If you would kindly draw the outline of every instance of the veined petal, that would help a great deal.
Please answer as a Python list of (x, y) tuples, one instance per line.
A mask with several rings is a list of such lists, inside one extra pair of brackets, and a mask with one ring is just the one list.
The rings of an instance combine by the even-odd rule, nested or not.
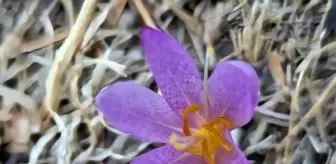
[(129, 134), (134, 137), (143, 141), (158, 142), (166, 142), (173, 131), (172, 129), (167, 127), (166, 125), (177, 128), (181, 127), (182, 122), (170, 108), (163, 98), (154, 92), (138, 84), (130, 82), (118, 82), (104, 88), (96, 97), (96, 104), (99, 110), (109, 123), (121, 131)]
[(153, 74), (156, 82), (161, 91), (163, 96), (166, 100), (171, 108), (177, 113), (191, 104), (201, 104), (201, 97), (202, 83), (199, 72), (192, 58), (179, 42), (165, 32), (150, 27), (146, 27), (141, 29), (140, 33), (140, 37), (144, 52), (144, 56), (149, 68)]
[(240, 61), (225, 61), (217, 65), (213, 73), (209, 79), (209, 91), (208, 91), (210, 111), (209, 112), (210, 118), (213, 118), (217, 116), (223, 116), (234, 124), (235, 127), (240, 127), (244, 125), (249, 122), (252, 118), (254, 113), (258, 98), (258, 93), (259, 89), (258, 78), (256, 73), (252, 67), (248, 64), (244, 62)]
[(229, 129), (225, 129), (225, 130), (223, 133), (223, 134), (229, 143), (233, 148), (231, 152), (227, 152), (227, 151), (221, 148), (218, 149), (216, 155), (215, 160), (217, 164), (248, 164), (250, 163), (247, 159), (243, 153), (234, 143), (232, 138), (230, 134), (230, 130)]
[(188, 154), (182, 151), (178, 151), (173, 147), (169, 145), (167, 145), (153, 150), (140, 156), (132, 161), (131, 164), (205, 164), (205, 162), (202, 157), (203, 156)]

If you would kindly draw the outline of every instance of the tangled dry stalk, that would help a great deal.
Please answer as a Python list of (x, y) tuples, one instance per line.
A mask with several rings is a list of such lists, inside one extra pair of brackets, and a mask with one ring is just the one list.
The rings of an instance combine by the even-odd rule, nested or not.
[(75, 0), (71, 1), (63, 0), (42, 1), (38, 0), (20, 1), (0, 0), (0, 25), (1, 29), (0, 64), (0, 133), (1, 163), (101, 163), (127, 163), (136, 156), (161, 145), (154, 143), (144, 143), (136, 140), (107, 125), (97, 112), (93, 99), (102, 87), (118, 80), (133, 80), (156, 91), (158, 90), (142, 56), (142, 51), (138, 41), (137, 32), (141, 26), (147, 25), (163, 29), (178, 39), (192, 55), (202, 73), (204, 69), (205, 53), (206, 44), (215, 46), (216, 55), (211, 57), (210, 73), (218, 61), (230, 59), (240, 59), (251, 63), (259, 74), (260, 80), (260, 98), (254, 119), (246, 126), (233, 132), (235, 139), (252, 163), (275, 164), (295, 164), (336, 163), (335, 147), (336, 143), (335, 125), (336, 89), (335, 25), (333, 15), (336, 10), (336, 4), (331, 0), (313, 0), (309, 1), (295, 0), (267, 0), (261, 1), (239, 0), (212, 1), (164, 0), (160, 1), (150, 0)]

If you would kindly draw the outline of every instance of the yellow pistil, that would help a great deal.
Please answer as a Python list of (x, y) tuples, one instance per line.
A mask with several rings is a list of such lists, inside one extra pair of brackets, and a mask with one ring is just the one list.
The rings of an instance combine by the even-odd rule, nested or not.
[[(185, 136), (177, 136), (176, 134), (172, 134), (169, 139), (169, 143), (173, 145), (177, 150), (183, 150), (189, 153), (203, 156), (204, 160), (209, 164), (215, 164), (214, 158), (217, 148), (221, 147), (225, 149), (226, 151), (231, 152), (232, 148), (225, 139), (222, 134), (223, 128), (227, 127), (229, 128), (233, 128), (233, 124), (228, 120), (222, 117), (217, 117), (210, 121), (208, 121), (200, 116), (198, 112), (201, 110), (201, 106), (197, 104), (193, 104), (182, 110), (180, 114), (183, 118), (183, 125), (182, 130)], [(191, 128), (189, 126), (189, 114), (193, 114), (196, 117), (197, 121), (201, 122), (201, 126), (197, 129)]]
[(208, 46), (207, 48), (207, 52), (211, 53), (212, 55), (214, 52), (214, 48), (212, 46)]

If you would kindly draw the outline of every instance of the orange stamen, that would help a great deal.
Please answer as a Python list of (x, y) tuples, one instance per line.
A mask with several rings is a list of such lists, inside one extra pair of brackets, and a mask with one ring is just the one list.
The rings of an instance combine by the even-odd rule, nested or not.
[(202, 144), (202, 150), (203, 150), (202, 154), (205, 161), (207, 161), (208, 164), (215, 164), (215, 161), (213, 160), (209, 151), (209, 149), (208, 145), (206, 141), (203, 141)]
[(182, 116), (184, 116), (190, 113), (195, 113), (200, 110), (201, 110), (201, 106), (198, 104), (192, 104), (190, 105), (184, 109), (180, 112)]
[(232, 123), (224, 118), (222, 117), (217, 117), (209, 123), (211, 125), (222, 124), (230, 128), (233, 128), (234, 127)]
[(227, 143), (222, 136), (220, 132), (213, 127), (208, 125), (203, 125), (203, 129), (204, 128), (208, 131), (214, 134), (215, 137), (220, 141), (220, 145), (225, 149), (228, 151), (232, 151), (232, 147), (228, 144)]
[(201, 106), (198, 104), (193, 104), (189, 106), (181, 111), (180, 114), (182, 115), (183, 119), (183, 127), (182, 129), (183, 131), (186, 136), (190, 136), (191, 134), (191, 132), (189, 126), (189, 121), (188, 114), (190, 113), (194, 113), (194, 114), (201, 109)]
[(191, 134), (191, 133), (188, 122), (188, 116), (183, 116), (183, 129), (182, 127), (183, 132), (186, 136), (190, 136)]
[[(209, 122), (200, 115), (198, 111), (201, 110), (201, 106), (197, 104), (192, 104), (180, 112), (183, 118), (183, 125), (182, 130), (185, 136), (183, 137), (179, 137), (175, 134), (172, 134), (169, 139), (169, 143), (173, 145), (177, 150), (182, 150), (187, 152), (191, 154), (201, 155), (208, 164), (215, 164), (214, 157), (216, 153), (218, 147), (223, 147), (226, 151), (231, 152), (232, 148), (222, 134), (223, 129), (224, 127), (233, 128), (233, 124), (228, 120), (222, 117), (217, 117), (210, 121)], [(189, 114), (193, 114), (198, 121), (200, 121), (200, 125), (199, 129), (190, 129), (189, 124)]]

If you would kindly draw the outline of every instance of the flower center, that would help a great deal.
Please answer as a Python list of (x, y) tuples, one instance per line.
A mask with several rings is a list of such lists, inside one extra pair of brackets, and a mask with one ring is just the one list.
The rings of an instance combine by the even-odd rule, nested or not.
[[(186, 108), (181, 111), (181, 114), (183, 118), (183, 125), (182, 130), (185, 136), (177, 136), (176, 134), (172, 134), (169, 139), (169, 143), (173, 145), (177, 150), (183, 150), (189, 153), (203, 156), (204, 160), (209, 164), (215, 164), (214, 158), (216, 151), (218, 147), (222, 147), (229, 152), (232, 151), (232, 147), (228, 143), (222, 135), (223, 128), (226, 127), (233, 128), (233, 124), (229, 121), (222, 117), (217, 117), (210, 121), (205, 120), (199, 113), (201, 106), (197, 104), (192, 104)], [(189, 128), (189, 114), (193, 114), (197, 120), (197, 121), (201, 122), (201, 126), (197, 129)]]

